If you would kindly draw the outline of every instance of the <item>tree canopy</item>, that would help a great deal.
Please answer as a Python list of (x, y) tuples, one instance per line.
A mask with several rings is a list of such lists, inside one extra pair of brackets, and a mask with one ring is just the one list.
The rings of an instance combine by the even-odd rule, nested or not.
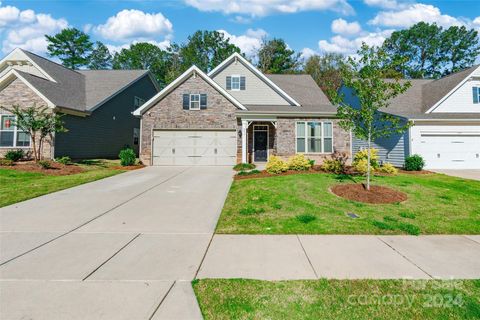
[(345, 58), (343, 55), (334, 53), (329, 53), (322, 55), (314, 55), (308, 58), (305, 62), (303, 71), (311, 76), (322, 90), (328, 96), (331, 91), (337, 91), (340, 87), (342, 81), (341, 76), (341, 68), (345, 63)]
[(111, 69), (112, 61), (112, 56), (108, 48), (102, 43), (98, 41), (95, 43), (95, 47), (89, 57), (89, 63), (88, 65), (89, 69), (98, 70)]
[(292, 73), (296, 72), (300, 64), (299, 57), (300, 59), (300, 54), (289, 48), (283, 39), (274, 38), (271, 40), (264, 40), (261, 47), (258, 52), (258, 63), (257, 65), (262, 72), (275, 74), (276, 73)]
[(52, 36), (46, 35), (47, 43), (48, 43), (47, 50), (50, 56), (59, 58), (64, 66), (71, 69), (78, 69), (89, 64), (90, 53), (93, 51), (93, 44), (90, 40), (90, 37), (85, 33), (75, 28), (67, 28)]

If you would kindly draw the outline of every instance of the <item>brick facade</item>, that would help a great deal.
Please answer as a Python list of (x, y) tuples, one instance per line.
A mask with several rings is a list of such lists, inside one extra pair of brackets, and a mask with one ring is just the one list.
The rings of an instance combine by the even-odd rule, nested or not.
[[(214, 88), (199, 76), (195, 77), (191, 76), (174, 90), (143, 114), (142, 118), (140, 159), (144, 164), (151, 165), (152, 139), (152, 130), (157, 129), (237, 129), (237, 120), (235, 114), (237, 107), (228, 100)], [(182, 100), (184, 94), (207, 94), (207, 110), (183, 110)], [(237, 139), (240, 144), (242, 139)]]
[[(12, 82), (0, 92), (0, 106), (9, 108), (15, 105), (26, 108), (35, 105), (38, 107), (46, 106), (46, 102), (33, 91), (20, 79), (16, 79)], [(53, 147), (52, 142), (46, 139), (43, 148), (43, 158), (51, 158), (53, 154)], [(3, 157), (7, 151), (12, 150), (23, 149), (27, 154), (31, 154), (32, 148), (31, 147), (16, 147), (10, 148), (0, 147), (0, 157)], [(0, 108), (0, 113), (7, 114), (9, 113), (5, 110)]]

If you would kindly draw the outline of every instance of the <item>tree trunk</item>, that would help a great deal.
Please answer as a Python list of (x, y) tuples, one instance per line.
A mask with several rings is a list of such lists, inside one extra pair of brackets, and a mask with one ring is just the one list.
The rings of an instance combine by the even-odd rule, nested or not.
[(33, 153), (35, 162), (38, 162), (37, 153), (36, 144), (36, 140), (34, 134), (31, 133), (32, 145)]
[(368, 143), (367, 162), (367, 179), (366, 188), (369, 192), (370, 188), (370, 180), (371, 162), (371, 133), (369, 130), (368, 139)]

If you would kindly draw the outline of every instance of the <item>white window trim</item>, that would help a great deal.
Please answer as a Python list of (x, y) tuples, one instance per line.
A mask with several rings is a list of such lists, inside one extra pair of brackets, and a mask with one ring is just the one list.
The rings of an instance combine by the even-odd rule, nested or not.
[(477, 101), (479, 102), (475, 103), (473, 100), (473, 104), (475, 104), (480, 105), (480, 86), (472, 86), (477, 88)]
[[(266, 149), (267, 153), (267, 157), (266, 161), (267, 163), (270, 156), (269, 151), (270, 153), (270, 146), (269, 142), (270, 128), (268, 124), (254, 124), (253, 127), (253, 139), (252, 158), (252, 162), (256, 163), (255, 162), (255, 133), (258, 132), (267, 132), (267, 147)], [(266, 127), (266, 129), (256, 129), (260, 127)]]
[[(241, 75), (231, 75), (231, 91), (240, 91), (241, 89)], [(234, 78), (238, 78), (238, 89), (234, 89), (233, 86), (233, 80)]]
[[(29, 146), (17, 146), (17, 138), (18, 132), (26, 132), (18, 129), (16, 125), (15, 124), (13, 132), (12, 130), (1, 130), (0, 128), (0, 132), (12, 132), (14, 133), (13, 140), (13, 146), (0, 146), (0, 149), (13, 149), (11, 148), (20, 149), (30, 149), (32, 144), (31, 138), (30, 136), (29, 142)], [(3, 120), (2, 117), (12, 117), (16, 118), (14, 115), (10, 114), (0, 114), (0, 124)]]
[[(334, 141), (333, 126), (333, 122), (331, 121), (317, 121), (315, 120), (311, 121), (306, 121), (300, 120), (302, 121), (296, 121), (295, 124), (295, 153), (298, 154), (333, 154), (334, 152)], [(307, 129), (308, 125), (309, 122), (321, 123), (321, 134), (320, 138), (322, 143), (321, 144), (321, 148), (322, 148), (321, 152), (308, 152), (308, 133)], [(297, 135), (298, 131), (297, 127), (299, 122), (300, 123), (304, 123), (305, 125), (304, 140), (305, 138), (305, 152), (298, 152), (297, 144), (298, 140), (298, 136)], [(332, 151), (330, 152), (326, 152), (324, 151), (325, 143), (325, 138), (331, 138), (332, 140)], [(325, 137), (324, 132), (324, 124), (331, 124), (332, 130), (332, 136), (330, 137)]]
[[(196, 110), (201, 110), (201, 95), (199, 94), (190, 94), (189, 101), (189, 110), (198, 111)], [(194, 96), (198, 96), (198, 100), (193, 102), (198, 102), (198, 108), (192, 108), (192, 97)]]

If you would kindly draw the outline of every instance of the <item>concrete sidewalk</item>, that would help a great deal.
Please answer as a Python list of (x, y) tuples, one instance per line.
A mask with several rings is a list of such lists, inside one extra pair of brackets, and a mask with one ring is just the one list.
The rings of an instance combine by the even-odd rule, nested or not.
[(345, 279), (400, 279), (463, 279), (480, 278), (480, 236), (400, 236), (298, 235), (215, 235), (199, 272), (198, 278), (245, 278), (269, 280), (312, 279), (324, 278)]

